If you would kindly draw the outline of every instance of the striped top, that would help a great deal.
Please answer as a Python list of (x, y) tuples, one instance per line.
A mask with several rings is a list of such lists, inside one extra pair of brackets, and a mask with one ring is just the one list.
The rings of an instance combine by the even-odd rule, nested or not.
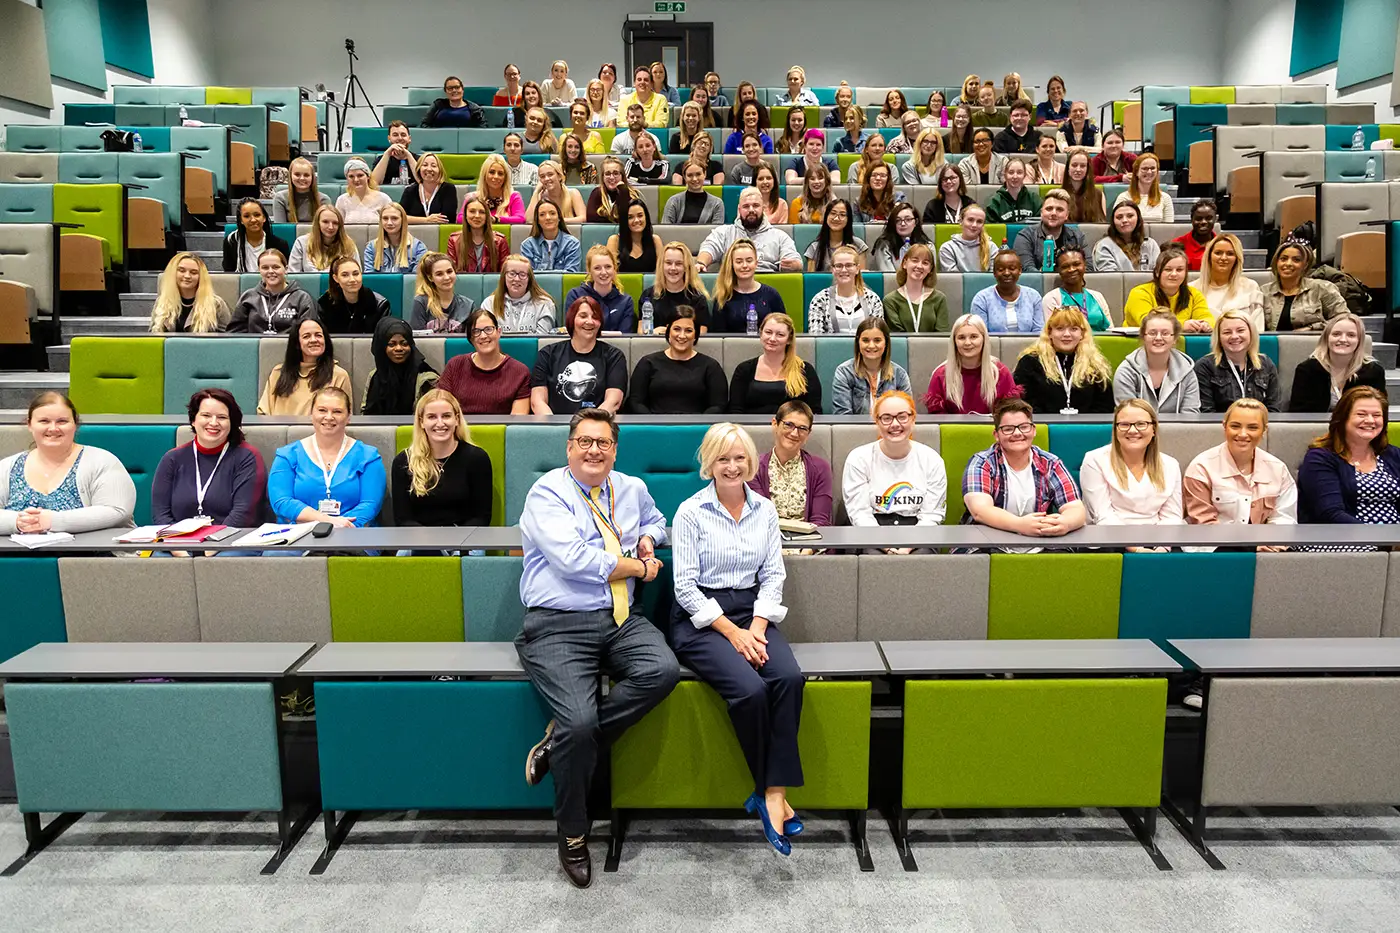
[(673, 521), (672, 538), (675, 598), (697, 628), (706, 628), (723, 614), (717, 601), (701, 590), (748, 589), (757, 584), (759, 588), (752, 615), (780, 624), (788, 612), (782, 601), (785, 573), (777, 512), (772, 502), (746, 487), (746, 502), (738, 522), (719, 501), (713, 481), (680, 505)]

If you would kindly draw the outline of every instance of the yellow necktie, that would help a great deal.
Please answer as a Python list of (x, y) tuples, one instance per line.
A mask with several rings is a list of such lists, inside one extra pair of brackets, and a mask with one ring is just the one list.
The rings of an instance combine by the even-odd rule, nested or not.
[[(623, 553), (619, 539), (603, 518), (601, 508), (601, 487), (593, 487), (588, 491), (595, 508), (590, 509), (599, 532), (603, 539), (606, 553), (621, 557)], [(613, 617), (618, 625), (622, 625), (630, 614), (629, 600), (625, 580), (620, 579), (611, 582), (609, 585), (613, 601)]]

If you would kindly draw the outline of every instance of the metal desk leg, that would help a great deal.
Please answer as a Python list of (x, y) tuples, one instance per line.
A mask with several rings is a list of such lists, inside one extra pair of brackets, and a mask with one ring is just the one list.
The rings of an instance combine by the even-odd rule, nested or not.
[(23, 821), (28, 845), (24, 853), (0, 873), (0, 877), (9, 877), (14, 875), (69, 827), (85, 814), (79, 812), (67, 812), (56, 817), (46, 826), (41, 826), (41, 815), (37, 813), (23, 813)]
[(1141, 817), (1131, 808), (1118, 808), (1118, 812), (1130, 829), (1137, 840), (1147, 852), (1159, 870), (1172, 871), (1173, 867), (1158, 847), (1155, 840), (1157, 816), (1157, 808), (1143, 808)]
[(901, 807), (894, 814), (887, 817), (887, 822), (898, 850), (903, 867), (906, 872), (916, 872), (918, 868), (910, 846), (908, 822), (910, 811)]
[(352, 827), (361, 814), (361, 811), (346, 811), (337, 824), (334, 810), (325, 810), (324, 815), (324, 826), (326, 845), (309, 872), (312, 876), (323, 874)]
[(1192, 815), (1189, 819), (1179, 806), (1164, 793), (1162, 800), (1162, 809), (1172, 823), (1203, 860), (1214, 870), (1225, 870), (1226, 866), (1207, 846), (1204, 838), (1207, 810), (1202, 801), (1206, 738), (1211, 684), (1213, 678), (1203, 675), (1202, 706), (1198, 731), (1198, 780)]
[(848, 811), (848, 819), (859, 865), (861, 872), (873, 872), (874, 868), (870, 853), (867, 836), (867, 811), (863, 809)]
[(279, 845), (277, 851), (261, 871), (261, 875), (271, 875), (276, 873), (304, 834), (315, 816), (315, 808), (305, 807), (293, 822), (290, 809), (285, 806), (278, 814), (278, 827)]
[(611, 826), (608, 850), (604, 866), (604, 872), (615, 873), (618, 869), (628, 823), (628, 818), (625, 810), (613, 809), (611, 817)]

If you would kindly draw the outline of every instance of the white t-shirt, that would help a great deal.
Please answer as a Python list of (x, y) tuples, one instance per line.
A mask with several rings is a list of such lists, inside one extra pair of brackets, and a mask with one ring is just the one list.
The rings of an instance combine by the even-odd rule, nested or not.
[(854, 333), (856, 326), (868, 315), (868, 310), (863, 308), (861, 290), (849, 297), (842, 297), (833, 289), (831, 294), (832, 304), (832, 311), (831, 320), (833, 333)]
[(946, 512), (947, 479), (945, 466), (939, 454), (927, 445), (914, 441), (907, 456), (897, 460), (889, 458), (881, 451), (879, 441), (857, 447), (847, 458), (842, 477), (843, 498), (850, 523), (855, 526), (874, 526), (882, 523), (880, 516), (890, 516), (885, 522), (896, 523), (892, 516), (905, 516), (898, 524), (940, 525)]
[(1002, 301), (1006, 323), (1006, 330), (1014, 333), (1017, 329), (1017, 301), (1007, 302), (998, 295), (996, 299)]
[[(1005, 507), (1006, 511), (1020, 517), (1032, 514), (1035, 510), (1035, 480), (1032, 466), (1028, 463), (1024, 469), (1019, 471), (1011, 469), (1008, 465)], [(1004, 551), (1010, 553), (1037, 553), (1043, 549), (1037, 547), (1005, 548)]]
[(267, 248), (267, 238), (265, 235), (263, 240), (259, 245), (255, 246), (245, 241), (243, 249), (244, 255), (244, 268), (248, 271), (252, 272), (257, 270), (260, 256)]

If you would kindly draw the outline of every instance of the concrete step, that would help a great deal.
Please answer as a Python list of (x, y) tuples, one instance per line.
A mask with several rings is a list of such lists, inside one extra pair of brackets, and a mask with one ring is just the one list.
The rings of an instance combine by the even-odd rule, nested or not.
[(1267, 250), (1256, 248), (1253, 249), (1245, 247), (1244, 268), (1249, 271), (1262, 271), (1268, 268), (1268, 255)]
[(69, 386), (69, 373), (5, 372), (0, 374), (0, 409), (14, 409), (25, 410), (34, 396), (43, 391), (67, 391)]
[(71, 350), (71, 345), (54, 345), (46, 348), (48, 367), (48, 372), (69, 372), (70, 368)]
[(91, 316), (87, 317), (75, 316), (65, 317), (62, 322), (62, 339), (67, 342), (78, 336), (129, 336), (149, 333), (150, 325), (149, 314), (144, 317), (132, 316)]
[(149, 320), (154, 302), (157, 296), (155, 292), (131, 292), (120, 295), (121, 316), (144, 316)]
[(190, 231), (185, 234), (186, 245), (188, 249), (202, 252), (209, 251), (218, 251), (221, 256), (224, 234), (220, 231)]
[(1384, 368), (1391, 369), (1400, 364), (1397, 353), (1400, 349), (1396, 344), (1379, 342), (1373, 336), (1372, 355)]
[(129, 274), (129, 289), (133, 292), (149, 293), (153, 295), (157, 292), (159, 272), (146, 272), (134, 271)]

